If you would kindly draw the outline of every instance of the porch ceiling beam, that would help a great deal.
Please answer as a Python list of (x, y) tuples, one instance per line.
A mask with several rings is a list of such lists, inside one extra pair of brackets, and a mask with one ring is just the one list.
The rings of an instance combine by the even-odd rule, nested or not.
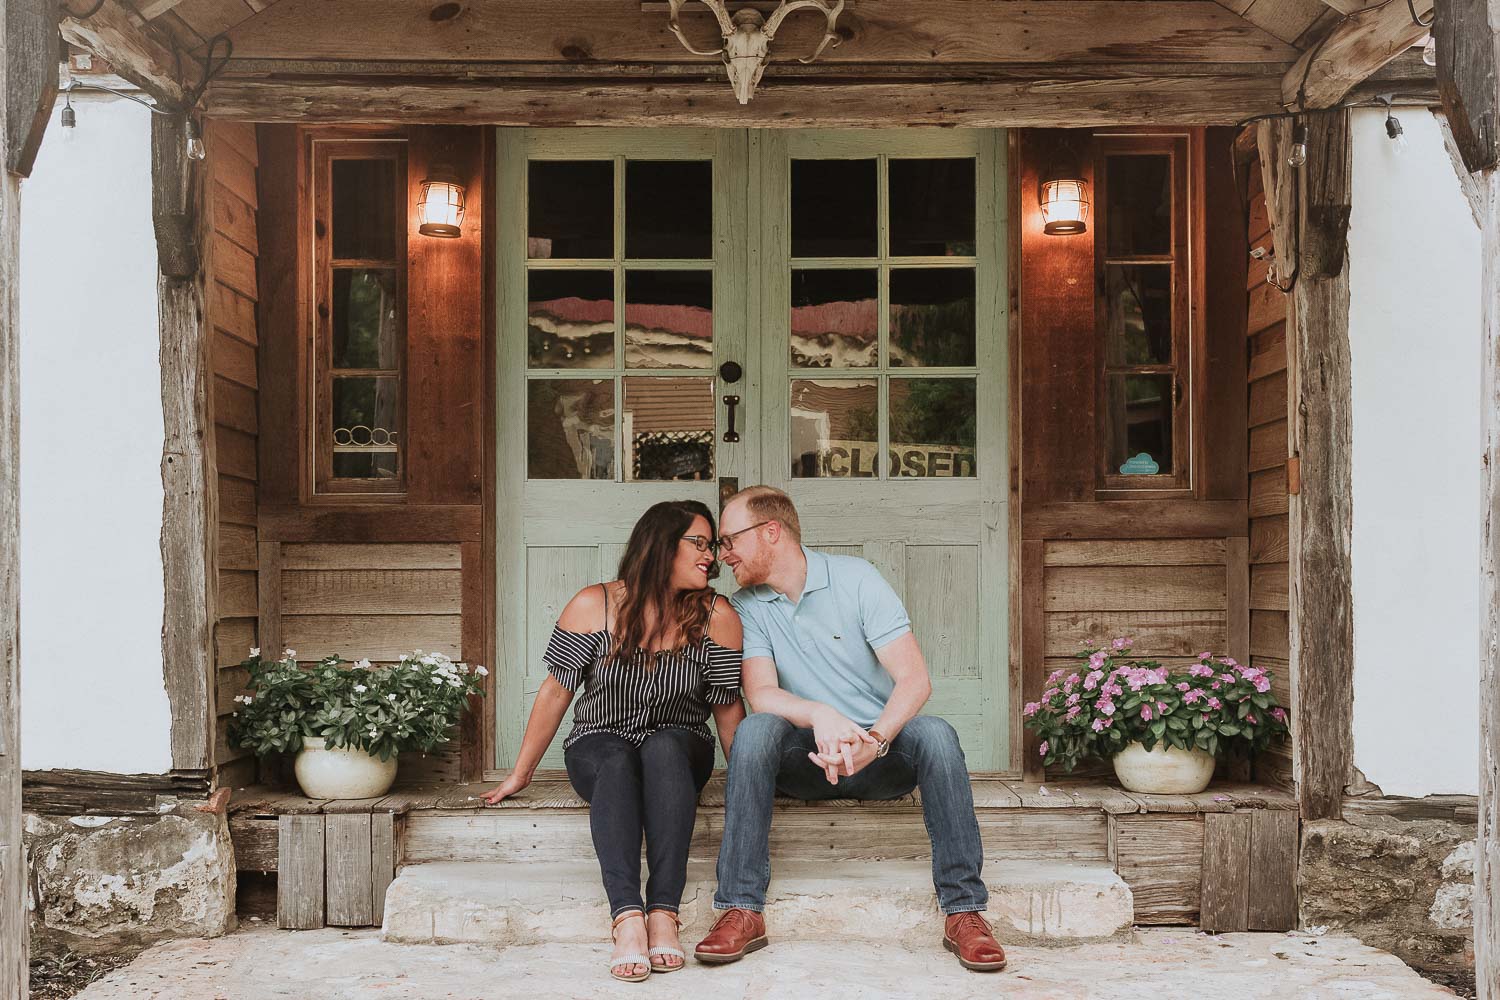
[[(1282, 104), (1289, 109), (1329, 108), (1339, 103), (1350, 90), (1427, 35), (1428, 29), (1413, 20), (1406, 0), (1391, 0), (1346, 16), (1322, 39), (1307, 50), (1286, 75), (1282, 84)], [(1432, 10), (1434, 0), (1413, 0), (1417, 14), (1425, 18)]]
[(118, 75), (132, 83), (163, 105), (178, 106), (182, 104), (196, 79), (196, 62), (190, 59), (179, 59), (171, 47), (159, 34), (156, 28), (142, 22), (136, 13), (119, 0), (103, 0), (102, 6), (86, 18), (80, 19), (63, 10), (58, 26), (64, 39), (103, 58)]
[(4, 150), (4, 169), (23, 177), (29, 175), (51, 114), (56, 93), (60, 50), (54, 26), (56, 15), (53, 0), (13, 0), (4, 6), (5, 57), (3, 74), (4, 130), (0, 137)]
[[(1217, 4), (1176, 0), (862, 0), (844, 11), (837, 28), (843, 43), (822, 53), (819, 63), (842, 65), (865, 63), (1146, 62), (1292, 62), (1297, 50)], [(398, 52), (404, 59), (576, 63), (680, 63), (712, 70), (714, 61), (688, 53), (669, 31), (665, 14), (625, 0), (480, 0), (435, 6), (430, 0), (390, 0), (374, 6), (366, 0), (282, 0), (230, 31), (236, 56), (259, 59), (383, 60)], [(773, 66), (812, 51), (824, 29), (816, 18), (791, 18), (778, 31), (772, 53)], [(707, 44), (716, 37), (711, 14), (684, 12), (684, 31)]]
[(1225, 124), (1279, 110), (1279, 80), (1276, 75), (1250, 72), (1237, 75), (1088, 75), (1080, 73), (976, 81), (828, 82), (779, 82), (767, 77), (749, 106), (738, 105), (723, 79), (671, 81), (579, 81), (388, 79), (215, 79), (204, 100), (207, 113), (218, 118), (266, 122), (435, 123), (554, 126), (577, 125), (767, 127), (853, 127), (901, 124), (983, 127), (1078, 127), (1109, 124)]

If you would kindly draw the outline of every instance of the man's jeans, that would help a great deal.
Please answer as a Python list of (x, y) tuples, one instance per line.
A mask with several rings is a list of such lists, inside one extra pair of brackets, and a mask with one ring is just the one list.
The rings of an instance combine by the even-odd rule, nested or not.
[(770, 877), (769, 836), (775, 793), (806, 800), (835, 799), (889, 800), (920, 788), (925, 823), (932, 845), (934, 882), (941, 910), (946, 914), (985, 910), (989, 893), (981, 877), (983, 854), (968, 772), (956, 732), (945, 720), (930, 715), (913, 718), (892, 741), (889, 753), (851, 777), (841, 777), (836, 785), (828, 784), (826, 773), (809, 760), (808, 754), (817, 750), (812, 729), (801, 729), (775, 714), (757, 713), (749, 716), (736, 728), (728, 767), (725, 830), (718, 861), (718, 886), (713, 907), (763, 911)]

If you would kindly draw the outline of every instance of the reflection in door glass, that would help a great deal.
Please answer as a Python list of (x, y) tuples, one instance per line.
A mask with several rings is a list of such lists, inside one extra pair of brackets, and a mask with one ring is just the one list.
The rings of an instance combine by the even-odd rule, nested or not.
[(528, 272), (528, 366), (532, 368), (612, 368), (614, 364), (614, 275), (608, 271), (568, 271), (535, 270)]
[(1110, 432), (1107, 471), (1124, 475), (1172, 474), (1173, 470), (1173, 376), (1166, 374), (1107, 374), (1106, 395), (1107, 419)]
[(976, 360), (975, 271), (971, 268), (946, 268), (894, 269), (890, 272), (890, 365), (895, 366), (918, 367), (973, 366)]
[(790, 349), (792, 366), (802, 368), (872, 367), (878, 362), (878, 318), (879, 272), (874, 270), (811, 270), (797, 269), (792, 272), (791, 285)]
[(976, 382), (970, 378), (893, 378), (889, 385), (890, 427), (889, 438), (891, 452), (888, 475), (894, 477), (972, 477), (976, 475)]
[(624, 476), (629, 480), (709, 480), (713, 474), (713, 460), (715, 412), (713, 378), (655, 377), (626, 377), (624, 383), (623, 432), (629, 454)]
[(1104, 268), (1104, 305), (1107, 326), (1106, 363), (1110, 366), (1172, 364), (1172, 264), (1119, 265), (1107, 264)]
[(877, 415), (878, 387), (875, 379), (793, 379), (791, 385), (790, 434), (791, 474), (794, 478), (845, 477), (874, 477), (877, 473), (878, 433)]
[(625, 348), (626, 366), (632, 368), (673, 368), (706, 369), (713, 367), (713, 273), (708, 271), (631, 270), (626, 273), (625, 298)]
[(614, 382), (610, 380), (532, 378), (528, 383), (528, 422), (527, 427), (528, 479), (580, 479), (609, 480), (614, 478)]

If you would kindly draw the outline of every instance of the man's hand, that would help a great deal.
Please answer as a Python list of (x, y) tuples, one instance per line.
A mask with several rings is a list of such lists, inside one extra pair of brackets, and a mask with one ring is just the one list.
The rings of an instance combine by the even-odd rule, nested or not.
[(836, 784), (840, 777), (850, 777), (862, 770), (877, 758), (878, 743), (862, 741), (854, 744), (842, 743), (837, 754), (829, 755), (810, 753), (810, 760), (819, 767), (823, 768), (830, 784)]
[(831, 758), (843, 757), (852, 767), (852, 746), (860, 744), (876, 744), (875, 740), (862, 728), (829, 706), (824, 705), (819, 707), (812, 720), (815, 740), (819, 754)]

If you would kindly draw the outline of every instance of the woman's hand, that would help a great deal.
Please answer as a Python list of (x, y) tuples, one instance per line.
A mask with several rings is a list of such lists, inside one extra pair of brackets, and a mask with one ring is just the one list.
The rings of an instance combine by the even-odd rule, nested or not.
[(481, 796), (487, 805), (496, 805), (506, 798), (514, 795), (528, 787), (531, 781), (530, 776), (513, 771), (500, 785)]

